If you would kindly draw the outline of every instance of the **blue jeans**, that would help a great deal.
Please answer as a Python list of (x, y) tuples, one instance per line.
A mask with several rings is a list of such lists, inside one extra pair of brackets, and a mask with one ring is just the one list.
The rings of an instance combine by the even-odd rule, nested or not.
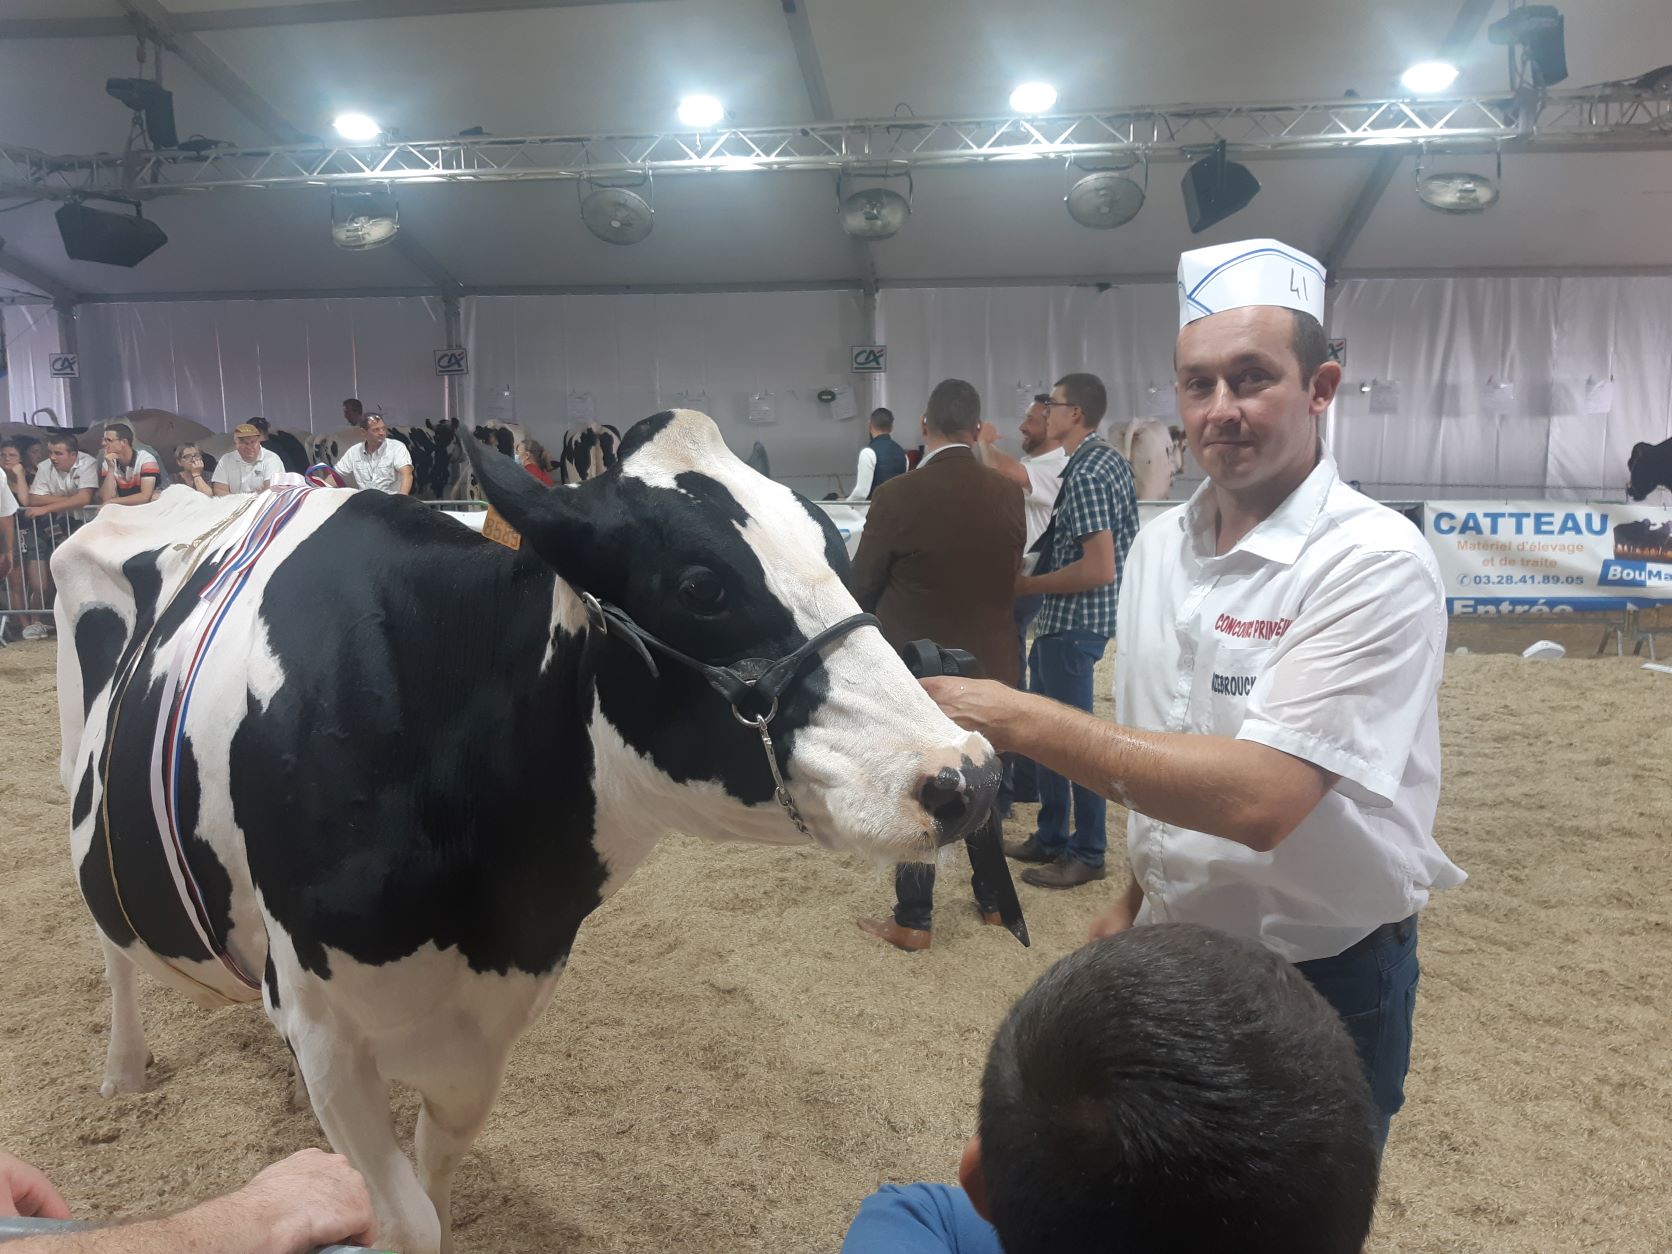
[[(1034, 762), (1020, 754), (1004, 754), (1004, 767), (997, 799), (997, 807), (1001, 816), (1008, 817), (1015, 802), (1032, 803), (1038, 801)], [(1018, 672), (1018, 687), (1025, 692), (1029, 689), (1027, 633), (1042, 607), (1044, 596), (1040, 594), (1016, 599), (1013, 614), (1017, 632)]]
[[(1040, 801), (1039, 824), (1033, 839), (1043, 852), (1059, 857), (1066, 855), (1094, 867), (1103, 867), (1106, 847), (1106, 802), (1101, 795), (1038, 765), (1035, 774)], [(1108, 638), (1094, 632), (1072, 629), (1035, 638), (1031, 654), (1031, 691), (1090, 713), (1093, 707), (1094, 668), (1106, 650)], [(1072, 835), (1069, 830), (1071, 803), (1073, 824)]]
[(1415, 1003), (1420, 974), (1417, 952), (1417, 920), (1415, 915), (1399, 923), (1387, 925), (1335, 957), (1296, 963), (1296, 967), (1341, 1016), (1359, 1053), (1378, 1113), (1378, 1152), (1385, 1146), (1392, 1118), (1404, 1103), (1403, 1087), (1409, 1064)]

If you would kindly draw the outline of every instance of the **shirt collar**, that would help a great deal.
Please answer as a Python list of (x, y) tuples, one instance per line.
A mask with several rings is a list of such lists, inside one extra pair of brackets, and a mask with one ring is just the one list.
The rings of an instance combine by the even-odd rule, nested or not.
[(1088, 450), (1099, 444), (1105, 443), (1099, 432), (1093, 431), (1084, 439), (1068, 457), (1063, 471), (1066, 478), (1067, 471), (1087, 454)]
[[(1306, 541), (1314, 530), (1328, 497), (1338, 480), (1338, 472), (1332, 457), (1325, 450), (1314, 469), (1278, 508), (1240, 540), (1224, 557), (1245, 552), (1275, 563), (1291, 565), (1298, 559)], [(1217, 514), (1210, 480), (1204, 479), (1189, 501), (1181, 524), (1187, 531), (1199, 555), (1210, 560), (1216, 558), (1214, 539)]]
[(968, 446), (955, 443), (950, 443), (941, 446), (931, 451), (926, 452), (919, 462), (917, 469), (921, 469), (941, 453), (957, 448), (961, 448), (968, 452), (974, 453)]

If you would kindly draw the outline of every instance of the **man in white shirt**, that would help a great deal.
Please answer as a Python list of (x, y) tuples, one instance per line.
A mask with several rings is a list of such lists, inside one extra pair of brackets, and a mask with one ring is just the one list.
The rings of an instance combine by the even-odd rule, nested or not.
[(1192, 499), (1144, 527), (1128, 557), (1119, 613), (1115, 725), (990, 684), (961, 680), (927, 680), (932, 694), (955, 721), (986, 733), (998, 749), (1017, 749), (1127, 805), (1132, 882), (1124, 898), (1093, 923), (1094, 937), (1162, 920), (1203, 923), (1260, 942), (1295, 965), (1341, 1014), (1359, 1050), (1378, 1107), (1381, 1139), (1402, 1102), (1417, 984), (1416, 916), (1431, 894), (1465, 879), (1432, 839), (1441, 776), (1437, 703), (1447, 633), (1443, 593), (1432, 554), (1408, 521), (1347, 487), (1321, 443), (1317, 425), (1341, 382), (1321, 327), (1324, 275), (1317, 261), (1275, 241), (1261, 240), (1187, 252), (1180, 261), (1181, 324), (1175, 360), (1180, 411), (1191, 450), (1209, 478)]
[[(99, 488), (99, 466), (93, 457), (81, 452), (73, 434), (61, 433), (47, 437), (48, 458), (37, 467), (21, 517), (33, 520), (28, 553), (28, 574), (31, 585), (40, 591), (42, 605), (51, 606), (52, 591), (49, 560), (58, 545), (83, 524), (83, 513), (93, 502)], [(25, 627), (24, 638), (43, 638), (51, 633), (50, 624), (43, 622)]]
[[(1047, 427), (1050, 393), (1035, 394), (1019, 428), (1023, 456), (1015, 460), (995, 447), (999, 431), (990, 424), (983, 427), (977, 454), (981, 461), (1023, 487), (1026, 530), (1021, 575), (1035, 574), (1042, 555), (1034, 549), (1046, 531), (1057, 502), (1069, 454), (1061, 440), (1051, 436)], [(1001, 814), (1008, 818), (1013, 802), (1033, 803), (1038, 800), (1032, 761), (1021, 755), (1008, 756), (998, 802)], [(1016, 598), (1014, 612), (1020, 656), (1020, 688), (1030, 688), (1027, 664), (1028, 633), (1043, 604), (1044, 594), (1032, 594)]]
[(212, 477), (213, 496), (220, 497), (235, 494), (250, 494), (264, 490), (284, 469), (281, 459), (263, 446), (261, 431), (253, 423), (242, 423), (234, 428), (235, 452), (220, 459)]
[(365, 441), (351, 447), (336, 465), (336, 471), (349, 477), (358, 488), (379, 490), (391, 494), (411, 494), (414, 473), (409, 452), (401, 442), (389, 439), (384, 418), (374, 414), (364, 420)]
[(905, 452), (892, 437), (894, 417), (891, 411), (885, 408), (876, 408), (868, 421), (868, 444), (857, 457), (855, 487), (847, 499), (850, 503), (869, 501), (877, 488), (890, 479), (906, 472), (908, 465)]

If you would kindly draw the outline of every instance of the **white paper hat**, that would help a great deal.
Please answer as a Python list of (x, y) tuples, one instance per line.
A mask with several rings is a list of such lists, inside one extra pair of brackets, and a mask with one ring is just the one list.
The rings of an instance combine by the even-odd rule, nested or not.
[(1178, 269), (1180, 328), (1199, 318), (1230, 309), (1260, 304), (1284, 307), (1306, 312), (1323, 324), (1325, 308), (1325, 267), (1308, 255), (1273, 239), (1256, 239), (1182, 252)]

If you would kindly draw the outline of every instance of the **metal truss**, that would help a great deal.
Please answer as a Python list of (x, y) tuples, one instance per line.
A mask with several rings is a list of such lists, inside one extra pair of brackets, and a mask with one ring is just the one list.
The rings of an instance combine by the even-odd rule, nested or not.
[(1250, 106), (1186, 106), (1035, 118), (893, 119), (640, 135), (476, 137), (366, 145), (309, 144), (187, 153), (178, 150), (62, 157), (0, 144), (0, 195), (60, 198), (105, 191), (149, 195), (201, 189), (413, 182), (476, 182), (599, 179), (728, 171), (892, 171), (1050, 158), (1189, 161), (1223, 140), (1235, 157), (1260, 158), (1385, 150), (1623, 151), (1672, 149), (1672, 96), (1614, 87), (1574, 92), (1439, 101), (1345, 100)]

